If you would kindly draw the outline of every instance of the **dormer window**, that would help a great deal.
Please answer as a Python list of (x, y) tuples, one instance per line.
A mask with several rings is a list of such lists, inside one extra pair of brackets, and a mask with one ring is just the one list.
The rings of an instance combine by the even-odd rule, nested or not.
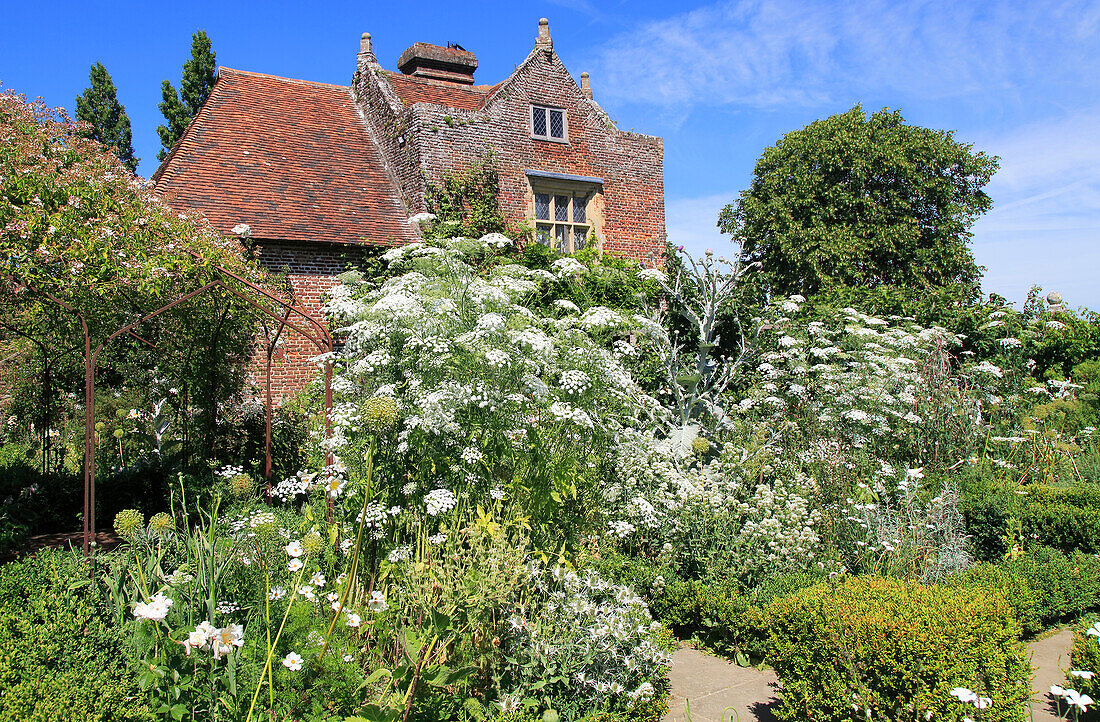
[(567, 142), (567, 130), (565, 110), (561, 109), (538, 105), (531, 105), (531, 134), (533, 138), (562, 142)]

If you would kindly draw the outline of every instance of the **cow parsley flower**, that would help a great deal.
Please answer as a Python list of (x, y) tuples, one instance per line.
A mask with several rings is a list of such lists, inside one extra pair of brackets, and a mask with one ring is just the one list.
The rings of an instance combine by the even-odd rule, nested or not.
[(431, 516), (435, 516), (453, 509), (457, 502), (455, 495), (447, 489), (435, 489), (427, 494), (425, 498), (427, 513)]

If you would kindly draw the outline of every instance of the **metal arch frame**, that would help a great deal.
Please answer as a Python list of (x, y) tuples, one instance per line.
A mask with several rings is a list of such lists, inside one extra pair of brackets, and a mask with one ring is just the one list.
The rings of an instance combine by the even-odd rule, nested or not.
[[(96, 364), (100, 354), (106, 346), (121, 335), (129, 334), (146, 343), (133, 329), (171, 309), (214, 288), (220, 288), (244, 301), (260, 312), (280, 322), (274, 341), (270, 341), (265, 372), (266, 389), (265, 406), (265, 474), (270, 488), (271, 454), (271, 424), (272, 414), (270, 372), (273, 355), (271, 351), (285, 327), (289, 327), (314, 344), (321, 353), (331, 353), (334, 349), (333, 339), (325, 325), (293, 301), (285, 301), (262, 287), (219, 265), (214, 265), (215, 272), (236, 281), (286, 310), (281, 316), (219, 278), (146, 314), (139, 319), (116, 330), (93, 349), (91, 335), (86, 318), (69, 303), (5, 273), (0, 273), (0, 277), (8, 280), (16, 290), (23, 289), (40, 295), (66, 310), (79, 320), (84, 338), (83, 357), (85, 364), (85, 436), (84, 479), (83, 552), (86, 559), (92, 560), (92, 546), (95, 536), (95, 437), (94, 424), (95, 404), (94, 389)], [(332, 437), (332, 360), (327, 358), (324, 369), (325, 397), (325, 427), (326, 439)], [(312, 330), (298, 323), (289, 320), (292, 314), (299, 315)], [(331, 451), (326, 451), (326, 462), (332, 464)]]

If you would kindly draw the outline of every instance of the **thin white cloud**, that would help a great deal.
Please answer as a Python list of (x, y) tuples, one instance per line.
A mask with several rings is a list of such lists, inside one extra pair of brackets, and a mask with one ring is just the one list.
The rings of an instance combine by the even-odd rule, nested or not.
[(1002, 95), (1016, 93), (1029, 81), (1055, 83), (1062, 77), (1095, 84), (1100, 58), (1095, 49), (1100, 26), (1100, 5), (1096, 1), (1019, 3), (1011, 0), (983, 4), (870, 0), (848, 3), (808, 3), (797, 0), (738, 0), (705, 6), (667, 19), (650, 22), (616, 36), (596, 51), (600, 93), (612, 101), (682, 107), (730, 104), (768, 108), (793, 105), (817, 106), (854, 91), (891, 90), (903, 97), (936, 98), (994, 92)]
[(975, 256), (988, 269), (983, 287), (1020, 302), (1033, 284), (1062, 292), (1070, 303), (1100, 309), (1100, 175), (1100, 106), (1030, 124), (999, 137), (987, 139), (981, 144), (1001, 156), (1001, 168), (986, 189), (996, 202), (992, 211), (975, 224)]

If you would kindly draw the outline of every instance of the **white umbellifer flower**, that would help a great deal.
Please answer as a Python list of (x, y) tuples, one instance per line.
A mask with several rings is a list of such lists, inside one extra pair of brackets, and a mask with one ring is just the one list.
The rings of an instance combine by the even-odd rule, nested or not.
[(553, 305), (564, 310), (576, 313), (580, 313), (580, 308), (576, 304), (569, 300), (565, 299), (558, 299), (553, 302)]
[(297, 671), (301, 670), (303, 663), (303, 658), (295, 652), (291, 651), (286, 656), (281, 663), (291, 671)]
[(288, 570), (291, 572), (295, 572), (301, 570), (303, 566), (303, 564), (301, 560), (297, 558), (292, 558), (288, 564)]
[(173, 600), (167, 597), (162, 593), (157, 593), (147, 602), (136, 604), (133, 611), (135, 618), (145, 620), (160, 621), (164, 620), (167, 615), (169, 608), (174, 604)]
[(457, 500), (453, 493), (446, 489), (435, 489), (427, 494), (425, 498), (427, 513), (431, 516), (436, 516), (451, 510), (456, 505)]
[(505, 492), (498, 487), (495, 487), (490, 490), (489, 494), (492, 499), (497, 501), (505, 499)]
[(621, 539), (627, 537), (635, 531), (635, 526), (628, 522), (621, 520), (609, 522), (609, 527), (612, 534)]
[(357, 614), (351, 613), (347, 613), (345, 622), (348, 627), (356, 628), (360, 626), (361, 622), (361, 617)]
[(438, 533), (429, 537), (430, 544), (431, 543), (434, 545), (441, 545), (446, 539), (446, 535), (442, 533)]
[(381, 591), (375, 591), (371, 593), (371, 598), (367, 604), (368, 609), (373, 612), (380, 612), (385, 611), (388, 607), (385, 596), (385, 593)]
[(562, 373), (560, 384), (562, 390), (571, 395), (579, 395), (591, 388), (593, 384), (588, 374), (583, 371), (575, 369), (571, 369)]
[(1017, 339), (1013, 337), (1008, 337), (1002, 338), (999, 342), (1002, 347), (1006, 348), (1017, 348), (1022, 346), (1022, 342)]
[(474, 447), (466, 447), (461, 454), (461, 458), (465, 463), (470, 465), (478, 463), (482, 458), (482, 454), (480, 450)]
[(343, 654), (343, 661), (346, 662), (352, 662), (354, 659), (353, 655), (349, 654), (345, 654), (344, 656)]
[(655, 280), (661, 282), (667, 282), (668, 278), (664, 272), (656, 268), (647, 268), (640, 271), (636, 274), (639, 279), (644, 280)]
[(499, 330), (505, 328), (507, 321), (500, 313), (491, 312), (484, 314), (478, 318), (476, 325), (478, 329), (487, 330)]
[(392, 563), (396, 563), (401, 561), (405, 561), (411, 557), (412, 551), (411, 546), (403, 546), (393, 549), (387, 556), (387, 560)]
[(293, 540), (283, 548), (289, 556), (296, 558), (301, 556), (303, 552), (302, 544), (297, 540)]
[(482, 236), (479, 241), (482, 245), (487, 247), (504, 248), (511, 246), (512, 240), (500, 233), (490, 233)]
[(251, 237), (251, 229), (249, 225), (244, 223), (239, 223), (231, 229), (231, 232), (240, 237), (246, 239)]
[(501, 369), (510, 365), (512, 359), (510, 355), (499, 349), (491, 349), (485, 352), (486, 360), (491, 367)]

